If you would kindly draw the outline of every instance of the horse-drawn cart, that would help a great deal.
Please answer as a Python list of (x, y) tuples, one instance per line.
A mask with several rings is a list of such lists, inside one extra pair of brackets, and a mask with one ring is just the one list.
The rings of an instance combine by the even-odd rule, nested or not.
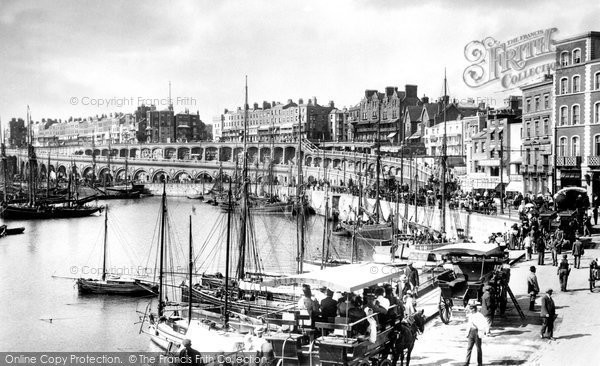
[[(388, 359), (388, 355), (398, 359), (405, 348), (409, 357), (416, 338), (416, 332), (423, 332), (425, 319), (421, 310), (405, 320), (395, 317), (387, 318), (376, 326), (375, 318), (378, 314), (372, 314), (360, 319), (353, 319), (347, 315), (343, 317), (311, 319), (314, 325), (303, 329), (300, 323), (286, 325), (296, 330), (266, 334), (265, 338), (272, 344), (275, 356), (286, 364), (305, 365), (309, 364), (362, 366), (367, 365), (391, 365), (393, 361)], [(376, 263), (360, 263), (341, 266), (272, 280), (268, 285), (309, 285), (313, 288), (324, 287), (350, 294), (366, 290), (368, 292), (372, 286), (387, 282), (401, 275), (397, 267)], [(365, 333), (357, 332), (361, 328), (369, 330)], [(364, 327), (365, 322), (369, 323), (368, 328)], [(304, 343), (308, 336), (310, 340)]]
[(460, 243), (447, 245), (433, 250), (433, 252), (442, 255), (447, 261), (444, 267), (452, 270), (441, 274), (437, 279), (437, 283), (441, 291), (439, 305), (440, 319), (447, 325), (455, 312), (462, 312), (470, 301), (480, 302), (484, 284), (489, 284), (494, 287), (493, 293), (500, 306), (501, 312), (505, 308), (510, 270), (507, 264), (507, 260), (503, 248), (493, 244)]

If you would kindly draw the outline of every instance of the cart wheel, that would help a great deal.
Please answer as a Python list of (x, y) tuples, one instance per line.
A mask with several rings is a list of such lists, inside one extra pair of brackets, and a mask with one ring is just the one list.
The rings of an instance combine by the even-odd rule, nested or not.
[(440, 318), (444, 324), (448, 324), (451, 318), (452, 314), (452, 303), (451, 299), (446, 299), (442, 298), (440, 301), (439, 308), (439, 314)]
[(379, 361), (378, 366), (392, 366), (392, 361), (386, 358)]
[(370, 361), (367, 359), (362, 359), (355, 365), (358, 366), (372, 366)]

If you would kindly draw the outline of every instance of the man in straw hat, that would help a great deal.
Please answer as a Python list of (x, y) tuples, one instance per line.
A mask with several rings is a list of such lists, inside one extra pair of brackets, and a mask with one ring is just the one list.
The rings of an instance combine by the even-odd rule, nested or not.
[(464, 366), (469, 365), (473, 346), (477, 346), (477, 364), (481, 366), (483, 357), (482, 352), (482, 337), (489, 333), (489, 324), (483, 315), (477, 311), (477, 306), (475, 302), (470, 302), (467, 309), (468, 335), (467, 333), (468, 342), (467, 353)]

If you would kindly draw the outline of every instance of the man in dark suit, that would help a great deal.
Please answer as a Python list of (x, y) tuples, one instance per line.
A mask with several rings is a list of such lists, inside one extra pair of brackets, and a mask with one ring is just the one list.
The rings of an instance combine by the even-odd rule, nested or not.
[(413, 262), (409, 260), (408, 265), (408, 266), (405, 271), (408, 281), (410, 288), (412, 291), (415, 298), (417, 297), (418, 290), (419, 284), (419, 277), (417, 269), (413, 267)]
[(491, 285), (485, 285), (483, 289), (484, 292), (481, 299), (481, 307), (480, 312), (486, 319), (490, 328), (492, 324), (495, 311), (495, 306), (493, 297), (491, 293)]
[(322, 321), (327, 322), (329, 318), (334, 318), (336, 315), (338, 302), (332, 299), (334, 293), (330, 289), (326, 289), (326, 297), (322, 300), (320, 304), (321, 314)]
[(573, 244), (572, 253), (574, 257), (574, 268), (580, 269), (581, 256), (583, 255), (583, 244), (577, 236), (576, 239), (574, 243)]
[(548, 289), (544, 295), (541, 300), (541, 315), (542, 319), (541, 338), (548, 338), (554, 340), (553, 334), (554, 322), (556, 317), (555, 306), (554, 302), (551, 296), (553, 291), (552, 289)]

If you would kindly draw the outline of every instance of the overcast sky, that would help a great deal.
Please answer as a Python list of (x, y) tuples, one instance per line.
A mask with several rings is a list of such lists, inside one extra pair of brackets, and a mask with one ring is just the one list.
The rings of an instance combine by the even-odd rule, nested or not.
[[(500, 105), (506, 93), (498, 83), (484, 89), (470, 89), (463, 81), (463, 71), (469, 64), (464, 55), (465, 44), (490, 37), (503, 41), (540, 29), (555, 27), (559, 30), (554, 38), (559, 39), (592, 30), (600, 31), (600, 2), (578, 0), (564, 1), (395, 1), (391, 0), (317, 1), (248, 0), (226, 1), (0, 1), (0, 117), (4, 122), (13, 117), (25, 117), (28, 104), (34, 119), (84, 117), (117, 111), (132, 112), (141, 99), (167, 98), (170, 80), (176, 110), (199, 110), (203, 120), (209, 121), (224, 109), (244, 105), (244, 74), (249, 76), (249, 103), (316, 97), (321, 104), (333, 99), (339, 108), (358, 103), (365, 89), (382, 89), (387, 86), (418, 85), (418, 95), (436, 97), (442, 94), (444, 67), (447, 71), (450, 94), (453, 98), (490, 98)], [(86, 105), (98, 99), (126, 100), (123, 108)]]

